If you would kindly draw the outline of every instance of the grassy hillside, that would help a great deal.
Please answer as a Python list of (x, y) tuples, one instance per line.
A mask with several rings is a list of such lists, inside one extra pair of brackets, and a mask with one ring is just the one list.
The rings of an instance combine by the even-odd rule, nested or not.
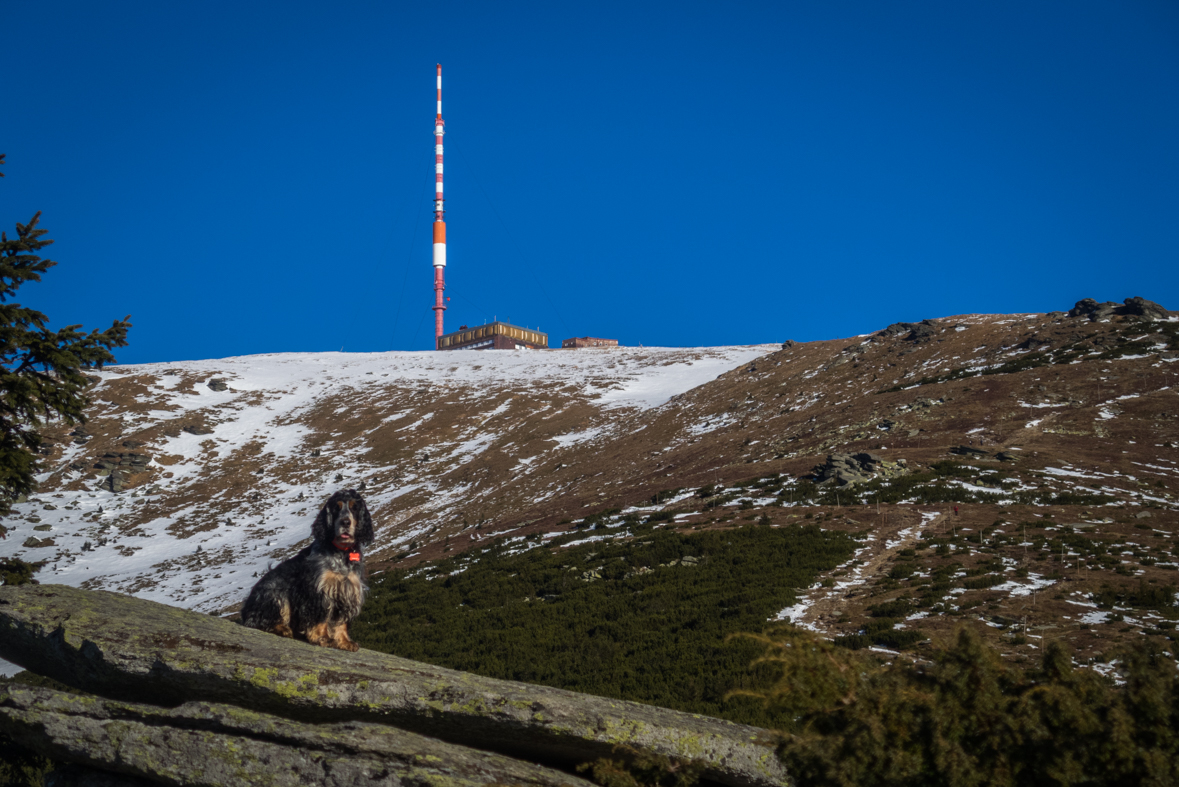
[(766, 675), (755, 676), (748, 667), (762, 649), (748, 639), (725, 643), (728, 634), (761, 631), (772, 616), (795, 601), (795, 589), (809, 585), (817, 575), (849, 559), (857, 543), (853, 537), (814, 526), (749, 526), (736, 529), (678, 533), (631, 520), (615, 527), (574, 533), (550, 540), (515, 538), (422, 569), (390, 573), (378, 578), (353, 632), (364, 647), (483, 675), (549, 685), (605, 696), (629, 699), (763, 726), (782, 727), (786, 722), (751, 699), (723, 700), (727, 691), (764, 685)]

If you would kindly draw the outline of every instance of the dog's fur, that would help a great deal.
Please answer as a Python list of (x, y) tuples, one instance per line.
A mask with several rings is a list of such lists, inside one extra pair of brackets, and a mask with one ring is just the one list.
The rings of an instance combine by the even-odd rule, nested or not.
[(349, 623), (359, 614), (365, 596), (363, 547), (371, 543), (374, 537), (372, 520), (362, 496), (354, 490), (342, 490), (332, 495), (321, 509), (312, 526), (312, 543), (293, 557), (270, 569), (252, 589), (242, 609), (241, 618), (245, 626), (305, 640), (311, 644), (351, 651), (359, 650), (359, 646), (349, 638)]

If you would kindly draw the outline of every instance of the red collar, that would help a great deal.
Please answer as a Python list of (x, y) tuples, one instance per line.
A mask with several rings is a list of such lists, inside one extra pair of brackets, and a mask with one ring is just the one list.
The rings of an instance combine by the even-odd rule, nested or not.
[(348, 553), (348, 561), (351, 563), (359, 563), (361, 559), (361, 554), (358, 549), (354, 549), (352, 545), (341, 546), (335, 539), (332, 544), (340, 551)]

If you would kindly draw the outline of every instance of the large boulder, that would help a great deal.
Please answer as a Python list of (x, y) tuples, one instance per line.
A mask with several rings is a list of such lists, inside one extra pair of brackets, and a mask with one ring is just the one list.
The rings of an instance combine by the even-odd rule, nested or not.
[(1169, 318), (1170, 312), (1159, 304), (1136, 296), (1125, 299), (1123, 306), (1118, 309), (1119, 314), (1130, 316), (1136, 316), (1151, 320), (1164, 320)]
[(83, 762), (92, 769), (159, 783), (191, 785), (225, 784), (285, 786), (317, 785), (345, 787), (442, 784), (463, 787), (503, 784), (542, 787), (590, 787), (590, 782), (560, 771), (491, 753), (452, 744), (382, 724), (364, 723), (306, 724), (229, 705), (192, 701), (173, 708), (124, 702), (11, 683), (0, 687), (0, 728), (28, 748), (59, 761)]
[(324, 723), (360, 722), (390, 725), (454, 743), (565, 767), (628, 751), (697, 765), (706, 779), (735, 787), (769, 787), (789, 782), (782, 764), (775, 754), (776, 737), (768, 731), (711, 718), (541, 686), (491, 679), (364, 650), (354, 653), (322, 648), (246, 628), (225, 620), (122, 595), (53, 585), (0, 586), (0, 657), (87, 692), (123, 702), (172, 705), (195, 701), (227, 705), (297, 721)]
[(1098, 321), (1112, 316), (1118, 305), (1114, 302), (1098, 303), (1095, 299), (1089, 298), (1079, 300), (1068, 313), (1068, 317), (1086, 317), (1091, 321)]

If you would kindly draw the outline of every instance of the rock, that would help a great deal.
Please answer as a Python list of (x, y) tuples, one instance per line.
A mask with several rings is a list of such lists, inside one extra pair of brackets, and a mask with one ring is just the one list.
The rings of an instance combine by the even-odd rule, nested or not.
[(914, 325), (908, 335), (904, 337), (905, 340), (917, 343), (926, 341), (937, 335), (940, 331), (932, 321), (928, 320), (924, 320), (920, 323)]
[(782, 343), (782, 349), (789, 349), (794, 347), (797, 343), (793, 340), (787, 340)]
[(224, 378), (214, 378), (209, 381), (207, 385), (211, 390), (219, 392), (228, 391), (228, 386)]
[(100, 467), (110, 469), (117, 467), (128, 468), (145, 468), (151, 462), (151, 457), (144, 454), (132, 452), (117, 453), (113, 452), (109, 452), (104, 454), (102, 458), (96, 462), (95, 467)]
[(44, 777), (44, 787), (155, 787), (158, 783), (75, 764), (69, 764), (57, 767)]
[(820, 484), (834, 480), (841, 486), (869, 481), (883, 460), (877, 455), (865, 452), (852, 455), (846, 454), (832, 454), (828, 456), (826, 463), (815, 468), (816, 482)]
[(775, 756), (776, 737), (768, 731), (702, 716), (540, 686), (487, 678), (364, 650), (354, 653), (317, 647), (236, 625), (223, 619), (112, 593), (52, 585), (0, 586), (0, 657), (85, 691), (118, 701), (171, 705), (189, 702), (223, 703), (292, 720), (331, 724), (347, 721), (382, 724), (505, 755), (570, 765), (604, 757), (619, 758), (625, 749), (699, 763), (706, 779), (735, 787), (775, 787), (789, 782), (782, 762)]
[(39, 539), (35, 537), (28, 537), (22, 544), (23, 547), (28, 548), (40, 548), (57, 546), (52, 538)]
[(1022, 342), (1015, 345), (1015, 349), (1028, 350), (1037, 350), (1042, 347), (1048, 346), (1052, 343), (1050, 340), (1041, 338), (1038, 336), (1030, 336)]
[(108, 452), (94, 464), (95, 473), (103, 478), (98, 487), (115, 492), (120, 492), (126, 487), (126, 475), (146, 472), (151, 457), (143, 454), (132, 452), (117, 453), (113, 452)]
[(1124, 305), (1117, 310), (1121, 315), (1143, 317), (1150, 320), (1164, 320), (1169, 319), (1170, 315), (1169, 311), (1157, 303), (1135, 296), (1124, 300)]
[(34, 526), (33, 530), (40, 532), (48, 532), (52, 530), (52, 526), (45, 524), (43, 525), (38, 525)]
[(1135, 514), (1135, 517), (1139, 519), (1151, 518), (1152, 514), (1150, 511), (1144, 510)]
[(198, 436), (212, 434), (214, 430), (198, 425), (187, 425), (182, 428), (182, 431)]
[(1097, 303), (1094, 299), (1087, 298), (1078, 301), (1068, 313), (1068, 317), (1086, 317), (1091, 321), (1097, 321), (1111, 317), (1118, 305), (1114, 302)]
[(1019, 460), (1018, 456), (1014, 453), (1007, 451), (995, 453), (995, 458), (1002, 462), (1015, 462)]
[(959, 445), (950, 449), (950, 453), (957, 455), (972, 456), (991, 456), (991, 452), (985, 450), (974, 446), (963, 446)]
[(888, 326), (876, 335), (882, 337), (888, 337), (910, 332), (915, 324), (899, 322)]
[(1098, 303), (1094, 299), (1088, 298), (1078, 301), (1068, 313), (1069, 317), (1086, 317), (1091, 321), (1096, 322), (1117, 315), (1141, 318), (1151, 320), (1163, 320), (1168, 319), (1170, 315), (1169, 311), (1157, 303), (1135, 296), (1124, 300), (1122, 305), (1112, 302)]
[(893, 323), (875, 335), (879, 337), (884, 338), (905, 334), (902, 339), (916, 343), (927, 341), (940, 332), (935, 323), (929, 319), (916, 323)]
[(122, 446), (128, 448), (132, 449), (141, 447), (146, 443), (136, 440), (130, 439), (122, 442)]
[(589, 787), (590, 782), (546, 767), (443, 742), (388, 726), (371, 723), (306, 724), (218, 703), (188, 702), (174, 709), (127, 703), (11, 683), (0, 690), (0, 725), (22, 744), (54, 759), (83, 759), (87, 766), (122, 775), (175, 784), (340, 785), (443, 784), (461, 787), (497, 784)]

